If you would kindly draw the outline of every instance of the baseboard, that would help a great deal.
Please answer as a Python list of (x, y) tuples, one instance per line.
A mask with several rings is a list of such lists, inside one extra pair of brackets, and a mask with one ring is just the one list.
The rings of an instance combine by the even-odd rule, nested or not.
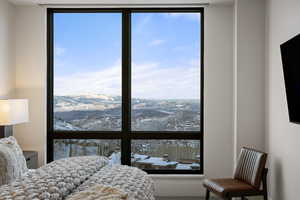
[[(162, 197), (156, 196), (156, 200), (203, 200), (206, 198), (204, 197), (178, 197), (179, 196), (175, 197), (165, 197), (167, 196)], [(263, 200), (263, 197), (259, 196), (255, 196), (257, 197), (247, 197), (248, 200)], [(209, 198), (212, 200), (219, 200), (219, 198), (213, 197)], [(240, 200), (240, 198), (233, 198), (233, 200)], [(270, 200), (272, 200), (272, 198), (270, 197), (267, 198)]]
[[(254, 197), (246, 197), (250, 200), (263, 200), (263, 197), (261, 196), (258, 196)], [(272, 200), (272, 198), (270, 197), (268, 197), (268, 200)]]
[[(156, 197), (156, 200), (203, 200), (206, 198), (204, 197), (199, 197), (201, 198), (197, 197)], [(264, 198), (260, 197), (249, 197), (246, 199), (251, 200), (261, 200)], [(214, 200), (219, 200), (218, 198), (212, 197), (209, 199)], [(240, 198), (236, 198), (233, 200), (237, 199), (235, 200), (240, 200)], [(270, 200), (272, 200), (272, 198), (270, 197), (267, 198)]]
[(248, 200), (263, 200), (263, 197), (261, 196), (255, 196), (251, 197), (247, 197)]
[[(263, 197), (261, 196), (255, 196), (251, 197), (247, 197), (248, 200), (263, 200)], [(268, 197), (268, 200), (272, 200), (272, 198), (270, 197)], [(239, 198), (238, 200), (240, 200)]]

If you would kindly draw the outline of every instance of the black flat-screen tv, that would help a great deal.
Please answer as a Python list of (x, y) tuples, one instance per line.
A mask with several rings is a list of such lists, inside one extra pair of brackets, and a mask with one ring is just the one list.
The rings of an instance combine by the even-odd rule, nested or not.
[(286, 93), (288, 108), (289, 118), (290, 122), (296, 123), (300, 123), (300, 34), (280, 45), (282, 62), (283, 66), (283, 70), (285, 83)]

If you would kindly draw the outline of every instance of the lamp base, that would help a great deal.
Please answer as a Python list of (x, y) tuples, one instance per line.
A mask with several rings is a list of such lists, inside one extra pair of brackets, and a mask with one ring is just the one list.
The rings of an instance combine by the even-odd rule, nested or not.
[(6, 126), (0, 126), (0, 138), (9, 137), (9, 136), (13, 136), (13, 127), (10, 125)]

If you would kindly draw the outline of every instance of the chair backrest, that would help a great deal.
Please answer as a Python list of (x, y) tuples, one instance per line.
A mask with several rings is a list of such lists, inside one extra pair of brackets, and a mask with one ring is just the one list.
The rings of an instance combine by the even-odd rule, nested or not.
[(234, 178), (245, 182), (253, 186), (259, 190), (260, 186), (262, 179), (263, 173), (264, 171), (267, 158), (267, 154), (256, 150), (244, 147), (241, 150), (236, 168), (234, 174)]

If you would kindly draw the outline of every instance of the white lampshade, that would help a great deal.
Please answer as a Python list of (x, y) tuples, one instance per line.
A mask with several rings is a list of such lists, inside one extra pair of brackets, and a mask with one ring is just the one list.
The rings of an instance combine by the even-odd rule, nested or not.
[(9, 99), (5, 100), (0, 100), (0, 124), (1, 126), (8, 125), (20, 124), (21, 123), (27, 122), (29, 121), (28, 104), (28, 100), (26, 99)]

